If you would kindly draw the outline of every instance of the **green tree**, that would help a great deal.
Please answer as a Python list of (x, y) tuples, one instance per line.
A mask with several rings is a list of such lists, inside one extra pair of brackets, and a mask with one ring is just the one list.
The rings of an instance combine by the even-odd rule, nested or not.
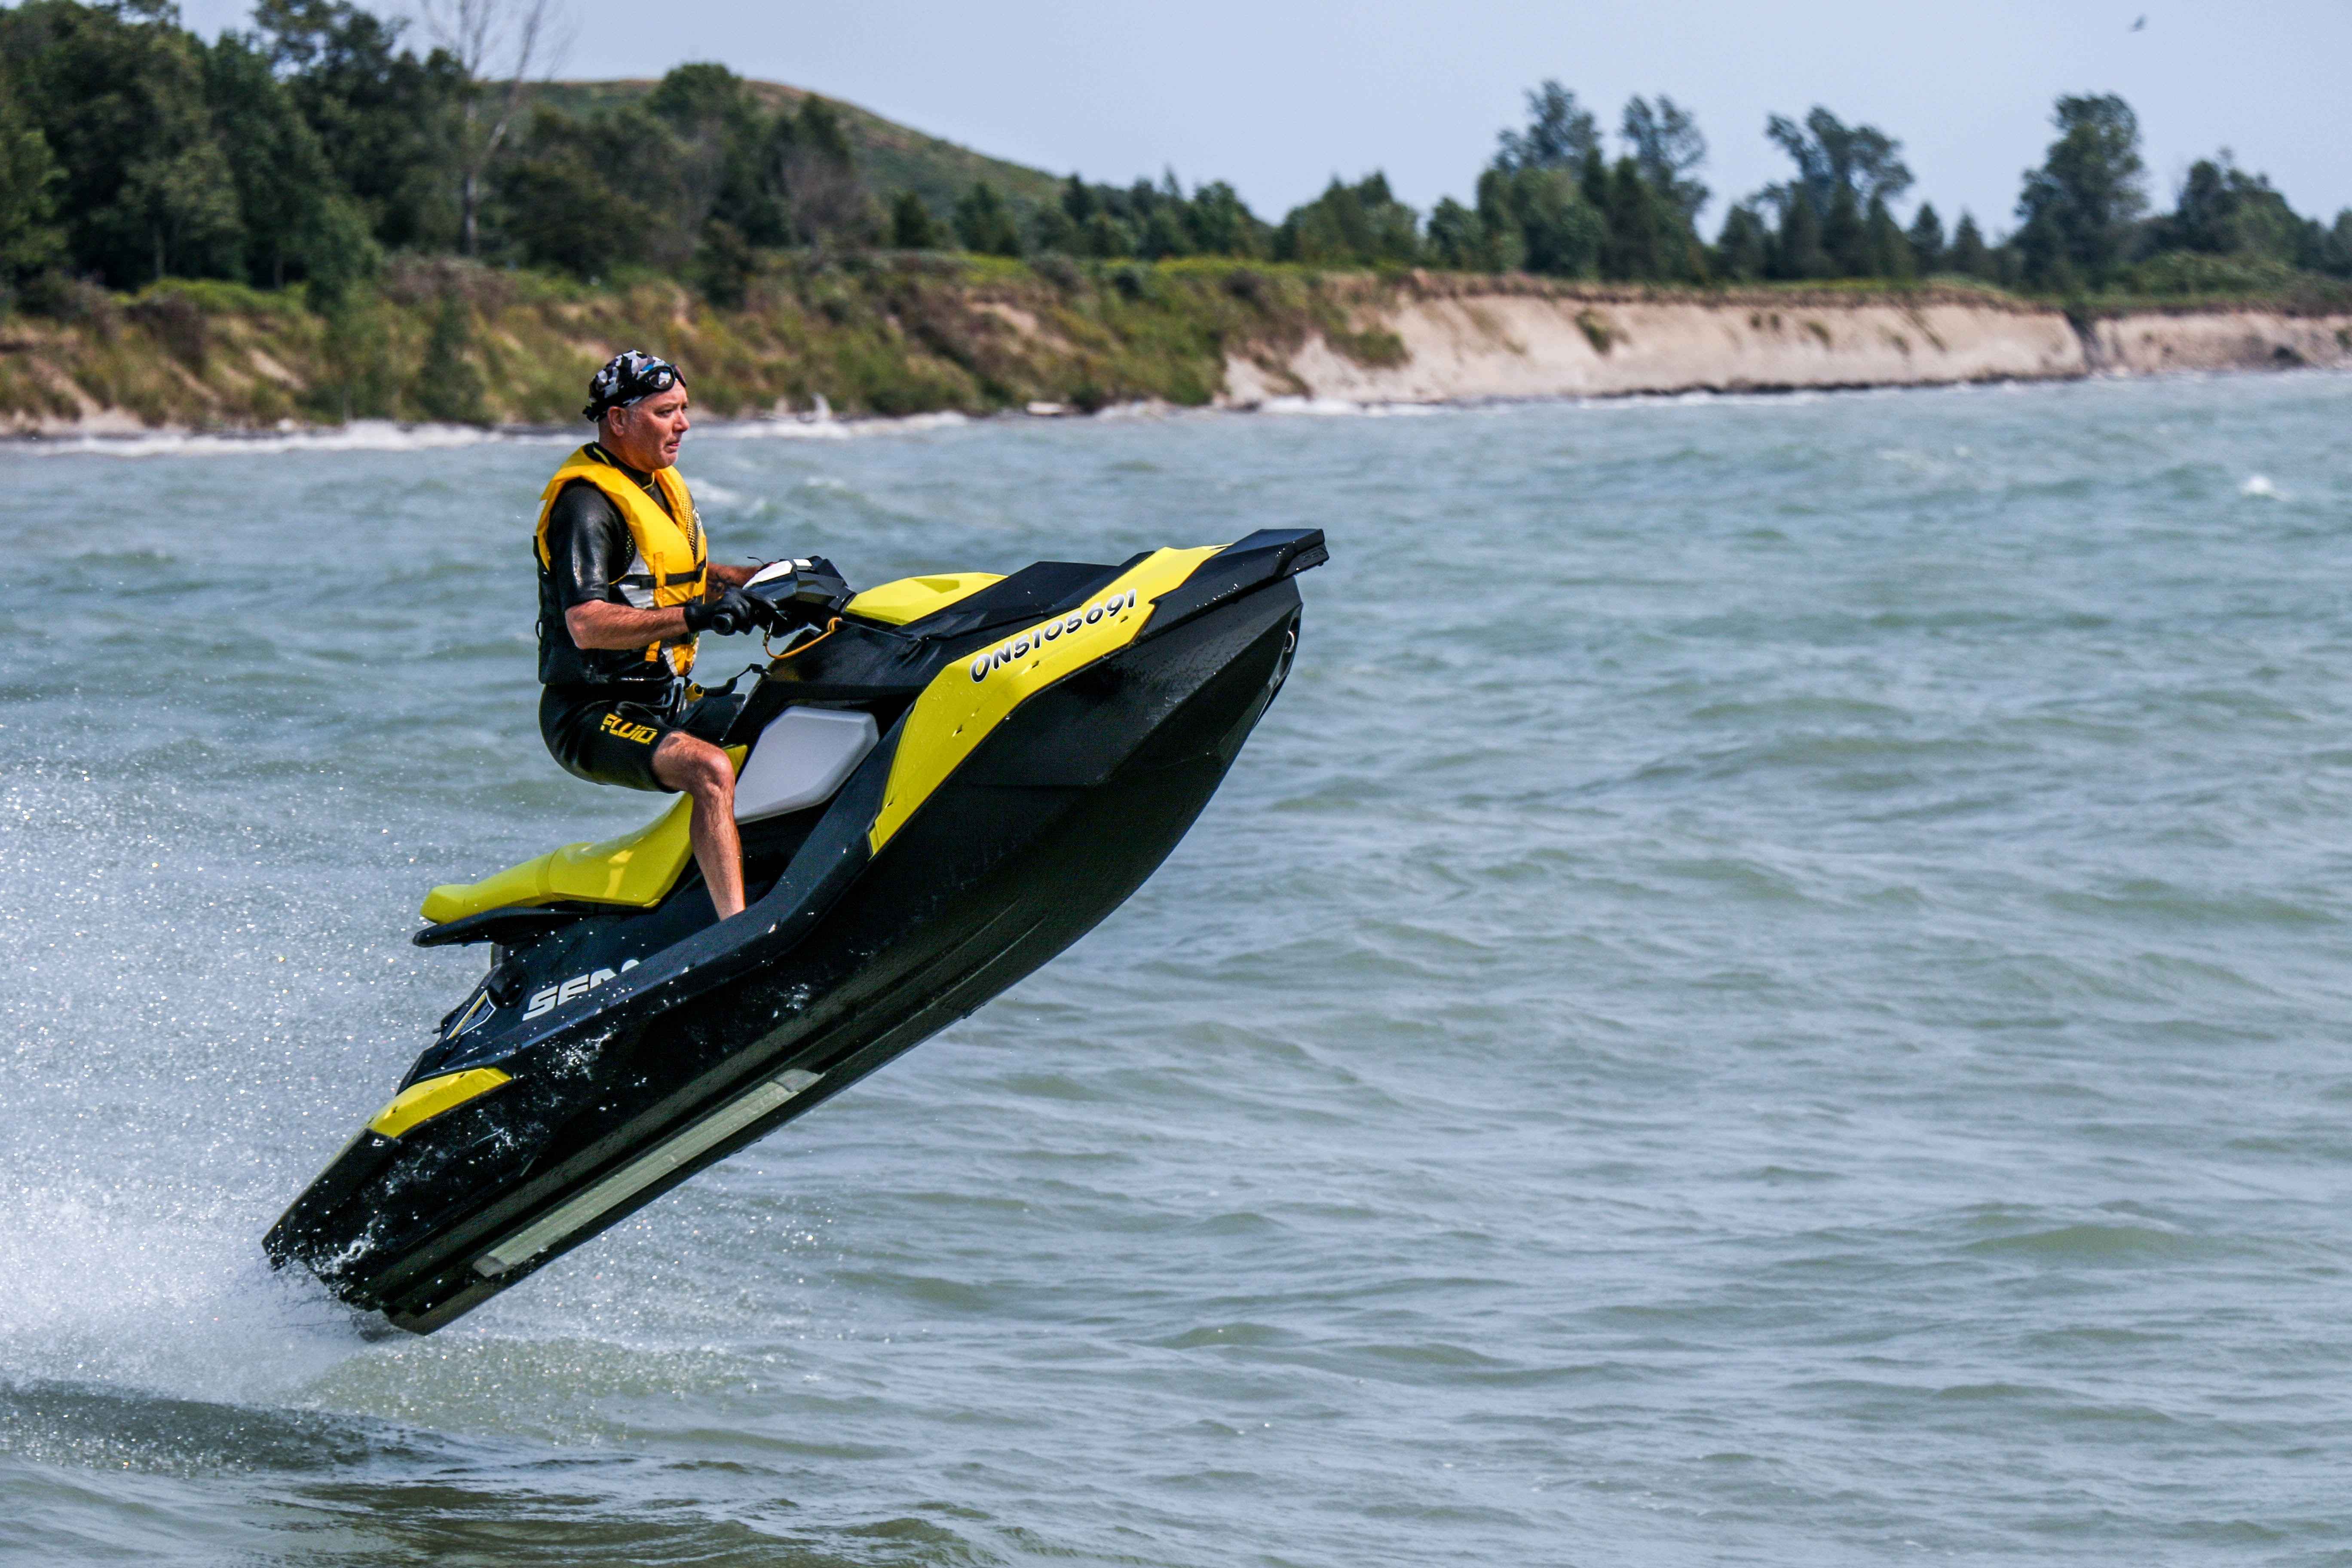
[(0, 285), (40, 272), (57, 264), (65, 255), (64, 234), (55, 222), (55, 188), (64, 179), (42, 133), (26, 123), (14, 95), (0, 90)]
[(1608, 167), (1603, 154), (1596, 143), (1585, 155), (1576, 169), (1580, 197), (1598, 213), (1606, 213), (1611, 197)]
[(1518, 268), (1526, 260), (1525, 235), (1511, 206), (1515, 185), (1520, 178), (1560, 178), (1556, 172), (1516, 175), (1490, 167), (1479, 176), (1476, 207), (1467, 207), (1451, 198), (1443, 198), (1433, 211), (1427, 226), (1426, 242), (1433, 259), (1442, 268), (1460, 271), (1499, 273)]
[(1946, 237), (1939, 216), (1931, 203), (1922, 203), (1906, 237), (1920, 275), (1929, 275), (1944, 270), (1946, 266)]
[(1822, 211), (1821, 247), (1828, 260), (1828, 269), (1822, 276), (1847, 277), (1871, 276), (1874, 270), (1865, 216), (1852, 187), (1841, 184), (1832, 188), (1827, 206)]
[(206, 98), (203, 48), (157, 7), (89, 7), (67, 0), (30, 0), (0, 15), (0, 58), (9, 62), (9, 91), (29, 126), (41, 133), (64, 177), (55, 187), (71, 264), (121, 289), (168, 275), (241, 277), (245, 234), (231, 169), (215, 135)]
[(1089, 184), (1076, 174), (1066, 178), (1055, 205), (1030, 215), (1027, 237), (1032, 249), (1104, 258), (1134, 256), (1154, 258), (1192, 255), (1254, 257), (1266, 253), (1271, 233), (1228, 184), (1217, 181), (1198, 187), (1188, 197), (1171, 170), (1158, 182), (1139, 178), (1126, 187)]
[(1125, 258), (1137, 254), (1137, 237), (1130, 224), (1115, 216), (1108, 208), (1098, 206), (1078, 231), (1077, 253), (1103, 259)]
[(1011, 210), (991, 184), (977, 180), (956, 206), (953, 220), (955, 231), (965, 248), (980, 254), (1015, 257), (1021, 254), (1021, 235)]
[(1494, 269), (1484, 265), (1484, 234), (1475, 211), (1447, 196), (1435, 205), (1427, 222), (1425, 238), (1433, 260), (1442, 268), (1458, 271), (1486, 271)]
[(1567, 168), (1554, 166), (1522, 170), (1507, 177), (1499, 171), (1490, 171), (1496, 185), (1491, 195), (1486, 180), (1481, 184), (1481, 214), (1498, 208), (1507, 212), (1524, 249), (1524, 264), (1529, 271), (1563, 278), (1586, 279), (1598, 276), (1611, 231), (1602, 212), (1586, 198), (1581, 183)]
[(1865, 240), (1869, 275), (1896, 280), (1909, 280), (1918, 276), (1917, 260), (1904, 233), (1883, 200), (1874, 200), (1865, 217)]
[(1769, 232), (1761, 218), (1747, 205), (1734, 205), (1727, 213), (1717, 243), (1714, 268), (1715, 275), (1731, 281), (1750, 282), (1764, 277), (1769, 262)]
[(854, 151), (837, 111), (825, 100), (811, 95), (803, 100), (798, 115), (779, 114), (771, 132), (766, 157), (772, 184), (789, 208), (792, 236), (803, 244), (835, 243), (853, 246), (869, 242), (878, 226), (876, 205), (856, 164)]
[(2235, 223), (2237, 198), (2213, 160), (2200, 160), (2189, 171), (2175, 211), (2161, 235), (2162, 248), (2177, 248), (2219, 255), (2239, 248)]
[(152, 259), (145, 271), (150, 280), (173, 276), (236, 278), (243, 275), (242, 252), (245, 235), (230, 166), (220, 144), (207, 138), (193, 140), (174, 153), (141, 160), (128, 168), (111, 216), (120, 255), (143, 240)]
[(759, 253), (738, 228), (716, 216), (705, 221), (690, 269), (697, 287), (713, 305), (728, 309), (740, 308), (747, 300), (752, 280), (760, 274)]
[(409, 386), (409, 400), (424, 418), (434, 422), (478, 425), (489, 424), (485, 375), (472, 357), (473, 341), (470, 312), (463, 298), (453, 291), (444, 294), (418, 369)]
[(2335, 277), (2352, 279), (2352, 208), (2340, 210), (2331, 226), (2325, 232), (2318, 268)]
[(1781, 231), (1775, 247), (1774, 276), (1788, 278), (1874, 275), (1879, 265), (1872, 233), (1871, 210), (1895, 199), (1913, 184), (1913, 175), (1900, 155), (1902, 143), (1872, 125), (1848, 125), (1825, 107), (1816, 106), (1801, 124), (1776, 113), (1768, 119), (1767, 134), (1798, 167), (1794, 180), (1767, 186), (1753, 199), (1778, 211)]
[(1526, 93), (1529, 120), (1525, 131), (1507, 130), (1498, 133), (1498, 149), (1492, 166), (1507, 174), (1531, 169), (1580, 167), (1589, 156), (1600, 152), (1600, 135), (1594, 116), (1578, 105), (1575, 95), (1554, 79)]
[(289, 263), (298, 275), (306, 270), (305, 247), (320, 240), (323, 220), (321, 207), (336, 195), (332, 174), (317, 137), (275, 75), (268, 54), (235, 32), (224, 32), (206, 55), (207, 91), (217, 135), (228, 163), (246, 234), (246, 265), (252, 282), (280, 289), (288, 282)]
[(1524, 261), (1524, 238), (1501, 201), (1495, 198), (1495, 187), (1507, 188), (1509, 177), (1491, 168), (1481, 178), (1481, 203), (1477, 208), (1467, 207), (1451, 198), (1443, 198), (1433, 210), (1427, 225), (1426, 240), (1433, 259), (1442, 268), (1458, 271), (1497, 273), (1513, 269)]
[(1320, 197), (1288, 213), (1276, 234), (1274, 248), (1276, 258), (1324, 265), (1413, 264), (1421, 258), (1417, 214), (1394, 197), (1382, 173), (1375, 172), (1350, 186), (1334, 177)]
[(929, 250), (940, 247), (940, 227), (919, 193), (910, 189), (901, 191), (894, 200), (890, 211), (891, 244), (898, 249)]
[(382, 265), (382, 251), (374, 240), (364, 211), (350, 197), (337, 194), (326, 196), (310, 211), (297, 249), (302, 262), (308, 302), (313, 310), (328, 315), (346, 307), (354, 287), (374, 277)]
[(443, 249), (457, 244), (459, 220), (453, 180), (461, 88), (456, 60), (440, 51), (425, 59), (398, 47), (403, 27), (340, 0), (259, 0), (253, 19), (289, 93), (320, 143), (338, 187), (358, 204), (376, 241), (394, 247)]
[(1767, 135), (1798, 165), (1798, 178), (1790, 184), (1768, 186), (1761, 198), (1784, 212), (1799, 190), (1811, 198), (1818, 216), (1827, 216), (1840, 190), (1850, 194), (1859, 215), (1874, 200), (1895, 201), (1913, 184), (1913, 175), (1900, 156), (1902, 142), (1868, 124), (1847, 125), (1826, 108), (1816, 105), (1801, 125), (1776, 113), (1768, 118)]
[(1265, 254), (1268, 229), (1244, 203), (1232, 185), (1223, 182), (1213, 182), (1197, 187), (1185, 209), (1184, 219), (1195, 252), (1202, 254), (1251, 258)]
[(1137, 254), (1148, 258), (1156, 259), (1192, 254), (1192, 245), (1184, 225), (1181, 206), (1162, 205), (1149, 215), (1137, 246)]
[(1990, 279), (1996, 276), (1993, 261), (1979, 227), (1971, 215), (1964, 209), (1955, 229), (1947, 264), (1950, 271), (1969, 277)]
[[(722, 224), (734, 238), (717, 237), (721, 249), (733, 243), (778, 247), (792, 243), (791, 212), (780, 170), (772, 168), (766, 155), (773, 126), (745, 82), (722, 65), (704, 62), (673, 67), (648, 97), (644, 107), (676, 135), (683, 155), (676, 172), (685, 198), (681, 205), (688, 222), (699, 228), (709, 223)], [(713, 244), (714, 233), (706, 229), (705, 245)]]
[(468, 257), (478, 253), (480, 206), (488, 191), (491, 174), (525, 106), (524, 84), (562, 51), (556, 0), (416, 0), (420, 14), (441, 55), (454, 63), (458, 112), (454, 144), (457, 175), (460, 250)]
[(2052, 121), (2059, 132), (2041, 167), (2027, 172), (2017, 211), (2022, 222), (2017, 239), (2026, 281), (2057, 292), (2103, 285), (2129, 256), (2136, 224), (2147, 206), (2137, 117), (2119, 95), (2063, 96), (2056, 102)]
[(625, 265), (685, 261), (687, 247), (677, 226), (682, 216), (662, 206), (678, 195), (668, 176), (671, 151), (662, 124), (636, 108), (587, 120), (542, 106), (533, 115), (515, 153), (494, 174), (491, 212), (498, 235), (527, 262), (567, 270), (585, 279), (600, 278)]
[(1706, 161), (1706, 143), (1693, 115), (1662, 93), (1654, 104), (1638, 95), (1629, 100), (1623, 113), (1621, 132), (1643, 178), (1677, 210), (1685, 228), (1694, 222), (1710, 194), (1707, 186), (1689, 176)]
[(1485, 271), (1507, 272), (1526, 266), (1528, 258), (1527, 234), (1515, 203), (1515, 189), (1522, 180), (1546, 179), (1573, 188), (1572, 184), (1561, 171), (1555, 170), (1510, 174), (1491, 167), (1482, 173), (1476, 186), (1475, 215), (1482, 241), (1476, 261)]
[(1772, 247), (1769, 276), (1784, 280), (1801, 280), (1826, 278), (1834, 275), (1835, 265), (1822, 243), (1822, 226), (1811, 196), (1800, 188), (1790, 198)]
[(1615, 280), (1675, 280), (1688, 278), (1691, 270), (1684, 219), (1671, 195), (1654, 184), (1634, 157), (1621, 158), (1610, 176), (1604, 214), (1608, 231), (1601, 256), (1601, 276)]
[(2175, 211), (2151, 224), (2149, 237), (2155, 249), (2179, 249), (2218, 256), (2260, 257), (2288, 265), (2318, 263), (2319, 236), (2312, 233), (2314, 226), (2298, 216), (2266, 176), (2239, 168), (2226, 148), (2215, 159), (2197, 161), (2185, 177)]

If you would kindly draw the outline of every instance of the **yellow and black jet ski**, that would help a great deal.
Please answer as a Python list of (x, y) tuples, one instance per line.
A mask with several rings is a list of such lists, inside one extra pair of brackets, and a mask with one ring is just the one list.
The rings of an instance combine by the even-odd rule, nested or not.
[(1290, 669), (1302, 608), (1293, 577), (1327, 559), (1320, 531), (1265, 530), (1227, 547), (1152, 550), (1117, 566), (1042, 562), (1005, 577), (971, 574), (917, 577), (867, 591), (767, 664), (724, 738), (735, 758), (749, 906), (719, 923), (688, 850), (687, 799), (638, 834), (562, 848), (478, 883), (433, 889), (418, 944), (488, 943), (489, 972), (452, 1012), (394, 1096), (289, 1207), (264, 1241), (273, 1264), (304, 1266), (341, 1299), (420, 1334), (442, 1327), (736, 1150), (817, 1105), (1006, 989), (1097, 925), (1162, 861), (1201, 811)]

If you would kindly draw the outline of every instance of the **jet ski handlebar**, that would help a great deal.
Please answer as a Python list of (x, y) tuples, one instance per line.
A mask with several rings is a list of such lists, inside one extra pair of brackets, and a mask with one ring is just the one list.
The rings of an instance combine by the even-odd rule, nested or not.
[(780, 560), (761, 569), (744, 584), (743, 591), (758, 608), (767, 630), (781, 633), (805, 626), (820, 630), (841, 613), (855, 595), (828, 559), (818, 557)]

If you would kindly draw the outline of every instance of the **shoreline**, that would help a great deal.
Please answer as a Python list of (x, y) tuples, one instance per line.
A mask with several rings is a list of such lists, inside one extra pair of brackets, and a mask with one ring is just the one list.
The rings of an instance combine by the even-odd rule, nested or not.
[[(2352, 368), (2352, 312), (2303, 315), (2262, 305), (2137, 309), (2075, 319), (2053, 306), (1947, 289), (1849, 297), (1822, 293), (1680, 295), (1415, 274), (1410, 280), (1338, 277), (1307, 280), (1306, 307), (1276, 319), (1224, 319), (1195, 338), (1192, 391), (1171, 398), (1151, 384), (1102, 386), (1100, 353), (1071, 341), (1071, 321), (1013, 305), (1003, 290), (972, 283), (953, 291), (954, 302), (981, 321), (998, 365), (1019, 364), (1035, 397), (1004, 396), (993, 405), (836, 409), (822, 390), (797, 399), (715, 395), (703, 426), (715, 438), (840, 438), (1003, 417), (1137, 417), (1196, 410), (1304, 413), (1658, 396), (1853, 391), (2201, 373)], [(104, 337), (103, 391), (142, 371), (188, 395), (211, 394), (194, 419), (150, 399), (99, 399), (73, 371), (77, 332), (69, 328), (0, 344), (0, 369), (51, 388), (47, 407), (0, 411), (0, 446), (126, 452), (152, 444), (228, 450), (412, 448), (496, 439), (562, 441), (573, 427), (523, 410), (468, 421), (380, 416), (331, 421), (297, 416), (290, 403), (299, 342), (264, 341), (254, 320), (223, 311), (196, 365), (122, 329)], [(564, 356), (599, 363), (613, 331), (651, 336), (616, 321), (543, 342)], [(279, 389), (270, 420), (219, 395), (267, 380)], [(489, 309), (478, 332), (520, 348), (510, 317)], [(781, 343), (751, 360), (805, 371), (810, 362)], [(719, 337), (740, 324), (704, 316), (681, 335)], [(1223, 279), (1216, 293), (1244, 293), (1264, 281), (1244, 272)], [(1171, 288), (1162, 315), (1184, 318), (1195, 302)]]
[[(2101, 370), (2074, 376), (2011, 376), (1905, 383), (1821, 383), (1799, 386), (1690, 387), (1563, 395), (1464, 396), (1439, 401), (1390, 401), (1278, 395), (1258, 402), (1222, 402), (1193, 407), (1150, 400), (1114, 405), (1094, 411), (1008, 409), (972, 416), (952, 411), (901, 416), (838, 416), (826, 419), (719, 416), (697, 423), (696, 431), (705, 440), (850, 440), (962, 427), (1042, 422), (1110, 423), (1202, 417), (1402, 417), (1490, 408), (1878, 394), (2273, 374), (2292, 370), (2352, 373), (2351, 363), (2339, 365), (2176, 367), (2149, 371)], [(0, 430), (0, 453), (122, 457), (310, 452), (418, 451), (499, 443), (561, 446), (579, 439), (579, 431), (545, 425), (480, 426), (358, 419), (347, 425), (307, 425), (289, 429), (155, 427), (135, 430)]]
[[(1467, 396), (1441, 401), (1389, 402), (1279, 395), (1259, 402), (1183, 406), (1153, 400), (1119, 404), (1091, 412), (1008, 409), (972, 416), (952, 411), (901, 416), (837, 416), (830, 419), (717, 417), (697, 423), (697, 434), (708, 440), (851, 440), (963, 427), (1043, 422), (1108, 423), (1205, 417), (1404, 417), (1492, 408), (1863, 395), (2276, 374), (2292, 370), (2352, 374), (2349, 363), (2339, 365), (2178, 367), (2151, 371), (2101, 370), (2063, 378), (2014, 376), (1906, 383), (1825, 383), (1799, 386), (1692, 387), (1578, 395)], [(500, 443), (559, 446), (578, 440), (581, 432), (546, 425), (470, 426), (441, 423), (359, 420), (341, 426), (316, 425), (279, 429), (156, 427), (130, 432), (0, 430), (0, 453), (129, 457), (350, 451), (418, 451)]]

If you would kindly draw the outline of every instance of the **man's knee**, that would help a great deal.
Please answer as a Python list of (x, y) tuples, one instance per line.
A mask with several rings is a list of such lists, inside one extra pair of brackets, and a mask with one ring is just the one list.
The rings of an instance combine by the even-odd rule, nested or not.
[(657, 779), (698, 799), (721, 804), (731, 801), (734, 781), (732, 763), (721, 749), (688, 735), (675, 731), (665, 737), (654, 757), (654, 769)]

